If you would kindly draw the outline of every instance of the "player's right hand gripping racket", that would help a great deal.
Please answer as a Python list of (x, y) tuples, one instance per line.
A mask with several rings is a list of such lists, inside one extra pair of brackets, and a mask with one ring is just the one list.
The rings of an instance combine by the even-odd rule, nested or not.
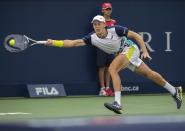
[(12, 34), (10, 35), (9, 35), (5, 38), (4, 43), (4, 47), (5, 47), (7, 51), (12, 52), (19, 52), (23, 51), (32, 46), (38, 44), (44, 44), (47, 42), (45, 41), (37, 41), (30, 38), (24, 35), (16, 34)]

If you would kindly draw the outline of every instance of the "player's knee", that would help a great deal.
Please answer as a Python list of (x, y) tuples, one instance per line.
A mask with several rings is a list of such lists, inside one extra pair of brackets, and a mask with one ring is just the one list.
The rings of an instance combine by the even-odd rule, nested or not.
[(116, 73), (116, 68), (115, 67), (110, 65), (108, 69), (108, 70), (112, 75), (112, 73)]

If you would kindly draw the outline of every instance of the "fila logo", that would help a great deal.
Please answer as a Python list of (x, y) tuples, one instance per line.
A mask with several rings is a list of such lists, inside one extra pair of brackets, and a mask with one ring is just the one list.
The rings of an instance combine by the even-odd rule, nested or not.
[(49, 95), (59, 95), (59, 94), (58, 90), (54, 87), (51, 87), (50, 89), (47, 87), (39, 87), (35, 88), (37, 96), (38, 95), (46, 95), (44, 96)]

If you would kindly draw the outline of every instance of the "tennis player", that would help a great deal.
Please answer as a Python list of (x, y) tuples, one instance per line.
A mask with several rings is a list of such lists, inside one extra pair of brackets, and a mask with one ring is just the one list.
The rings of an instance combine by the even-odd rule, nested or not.
[[(142, 58), (147, 58), (151, 60), (152, 59), (149, 54), (143, 41), (140, 35), (133, 31), (132, 31), (125, 27), (120, 26), (116, 26), (106, 27), (105, 20), (104, 16), (98, 15), (93, 18), (92, 23), (94, 30), (95, 31), (81, 39), (71, 40), (60, 40), (62, 41), (48, 39), (46, 43), (46, 45), (48, 45), (60, 47), (74, 47), (88, 45), (92, 44), (93, 45), (107, 53), (111, 54), (115, 54), (116, 56), (112, 62), (109, 67), (109, 71), (111, 75), (115, 92), (115, 101), (112, 103), (105, 103), (104, 106), (110, 110), (118, 114), (122, 114), (121, 97), (121, 85), (120, 78), (118, 72), (127, 68), (153, 81), (168, 90), (171, 94), (175, 101), (177, 105), (177, 109), (180, 109), (182, 102), (182, 87), (175, 87), (170, 84), (158, 73), (150, 69), (142, 60)], [(133, 42), (127, 39), (128, 38), (132, 38), (136, 40), (142, 50), (141, 59), (140, 58), (140, 51), (136, 44)]]

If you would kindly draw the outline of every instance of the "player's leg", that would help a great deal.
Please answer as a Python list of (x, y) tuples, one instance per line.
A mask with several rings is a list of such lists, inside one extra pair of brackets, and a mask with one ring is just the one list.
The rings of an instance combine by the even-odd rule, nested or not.
[(170, 84), (158, 73), (152, 70), (143, 62), (142, 62), (139, 67), (136, 67), (134, 71), (135, 72), (151, 80), (160, 85), (166, 89), (171, 93), (177, 104), (177, 105), (178, 110), (181, 106), (182, 100), (182, 87), (175, 87)]
[(115, 92), (117, 91), (121, 91), (120, 84), (121, 86), (121, 83), (119, 75), (119, 73), (120, 69), (119, 71), (120, 67), (121, 69), (125, 69), (130, 63), (126, 56), (121, 54), (117, 56), (110, 65), (109, 67), (109, 71), (111, 75), (113, 83), (113, 85)]
[(111, 75), (113, 83), (113, 85), (115, 93), (115, 101), (112, 103), (107, 103), (103, 104), (106, 105), (104, 106), (111, 110), (115, 112), (116, 113), (120, 114), (122, 113), (121, 100), (121, 83), (119, 73), (118, 73), (120, 68), (123, 69), (127, 67), (130, 63), (128, 59), (125, 54), (121, 54), (117, 56), (112, 62), (109, 67), (109, 71)]
[[(156, 83), (162, 86), (165, 86), (166, 82), (167, 83), (165, 79), (158, 73), (152, 70), (143, 62), (142, 62), (140, 66), (135, 68), (134, 72), (136, 72), (136, 73), (141, 75), (149, 79), (150, 79)], [(175, 93), (175, 88), (174, 91), (170, 92), (173, 94)]]

